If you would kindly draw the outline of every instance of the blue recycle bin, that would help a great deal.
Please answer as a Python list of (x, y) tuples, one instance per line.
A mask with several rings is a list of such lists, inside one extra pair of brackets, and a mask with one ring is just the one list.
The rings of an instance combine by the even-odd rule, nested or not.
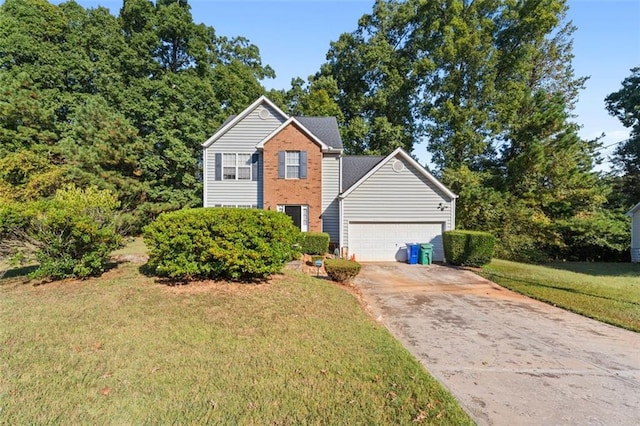
[(407, 248), (407, 263), (410, 264), (417, 264), (418, 262), (419, 253), (420, 245), (415, 243), (408, 243), (406, 244)]

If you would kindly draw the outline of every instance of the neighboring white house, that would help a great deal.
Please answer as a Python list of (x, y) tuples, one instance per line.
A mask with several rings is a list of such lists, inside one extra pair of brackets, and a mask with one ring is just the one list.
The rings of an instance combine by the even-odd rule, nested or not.
[(632, 262), (640, 262), (640, 203), (638, 203), (626, 214), (632, 218), (631, 243), (631, 258)]
[(353, 255), (359, 260), (406, 260), (406, 243), (430, 243), (434, 244), (433, 261), (443, 261), (442, 232), (455, 228), (455, 206), (456, 196), (402, 149), (397, 149), (386, 156), (345, 156), (336, 119), (332, 117), (290, 117), (265, 97), (261, 97), (239, 114), (230, 118), (203, 144), (204, 184), (203, 203), (205, 207), (227, 206), (278, 210), (287, 214), (302, 231), (329, 233), (332, 247), (339, 247), (344, 254)]

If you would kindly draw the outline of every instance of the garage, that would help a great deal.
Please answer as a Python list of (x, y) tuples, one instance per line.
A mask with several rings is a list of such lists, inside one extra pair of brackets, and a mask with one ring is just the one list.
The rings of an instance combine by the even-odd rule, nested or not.
[(406, 243), (430, 243), (434, 245), (433, 261), (444, 261), (442, 242), (442, 233), (445, 229), (445, 222), (349, 222), (348, 227), (349, 241), (348, 246), (350, 254), (355, 256), (358, 261), (406, 261)]

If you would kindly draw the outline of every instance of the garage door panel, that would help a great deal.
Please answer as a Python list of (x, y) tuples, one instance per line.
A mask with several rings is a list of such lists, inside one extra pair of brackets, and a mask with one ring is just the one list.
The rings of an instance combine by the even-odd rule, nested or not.
[(358, 260), (369, 261), (406, 261), (406, 243), (430, 243), (434, 245), (434, 260), (439, 261), (445, 260), (442, 245), (442, 233), (444, 229), (444, 223), (438, 222), (412, 222), (408, 223), (376, 222), (350, 222), (348, 226), (349, 252), (355, 255)]

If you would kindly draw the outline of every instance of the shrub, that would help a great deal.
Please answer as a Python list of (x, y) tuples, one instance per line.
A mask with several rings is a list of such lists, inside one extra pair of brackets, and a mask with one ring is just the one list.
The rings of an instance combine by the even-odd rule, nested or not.
[(553, 254), (553, 258), (572, 261), (630, 261), (630, 222), (624, 214), (604, 211), (579, 216), (564, 220), (558, 220), (553, 223), (553, 228), (562, 239), (563, 245), (559, 244), (548, 250)]
[(330, 238), (329, 234), (325, 233), (317, 233), (307, 232), (302, 234), (301, 249), (300, 251), (305, 254), (316, 255), (322, 255), (328, 252)]
[(490, 233), (475, 231), (453, 230), (455, 231), (447, 231), (443, 233), (443, 242), (445, 255), (447, 262), (456, 265), (477, 266), (481, 266), (490, 262), (494, 252), (495, 238)]
[(225, 208), (197, 208), (165, 213), (161, 214), (156, 220), (144, 228), (144, 240), (148, 248), (149, 258), (148, 265), (155, 274), (166, 277), (182, 279), (204, 278), (248, 281), (265, 278), (270, 275), (279, 272), (287, 261), (291, 260), (297, 253), (295, 247), (300, 241), (300, 231), (285, 214), (272, 211)]
[(324, 266), (328, 276), (334, 281), (346, 283), (352, 280), (359, 272), (361, 268), (360, 264), (354, 261), (342, 259), (327, 259)]
[(109, 192), (93, 188), (81, 189), (71, 185), (57, 191), (52, 199), (34, 202), (16, 203), (4, 209), (0, 216), (2, 240), (0, 247), (0, 253), (27, 258), (35, 257), (39, 264), (37, 268), (30, 276), (34, 278), (60, 279), (74, 277), (82, 278), (97, 275), (104, 271), (111, 252), (120, 246), (121, 238), (115, 230), (115, 209), (119, 206), (116, 197)]

